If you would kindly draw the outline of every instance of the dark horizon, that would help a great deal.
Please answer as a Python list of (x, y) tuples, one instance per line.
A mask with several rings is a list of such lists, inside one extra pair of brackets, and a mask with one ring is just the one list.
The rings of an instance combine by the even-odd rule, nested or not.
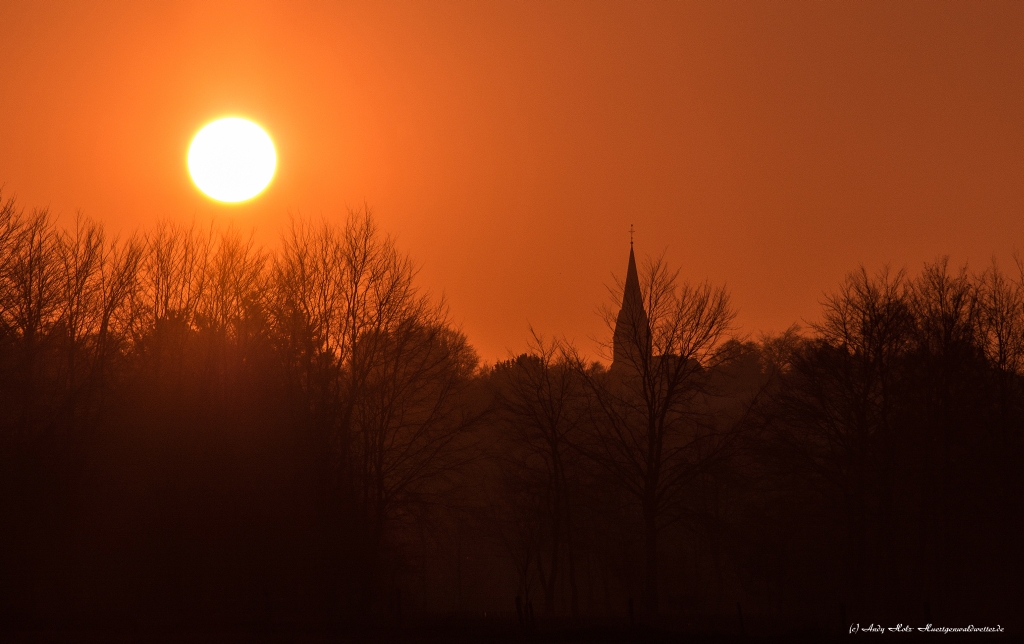
[(235, 230), (211, 231), (163, 223), (133, 238), (113, 239), (87, 217), (61, 229), (47, 214), (6, 199), (0, 208), (0, 627), (10, 637), (139, 637), (218, 633), (244, 638), (364, 637), (575, 640), (839, 636), (856, 625), (1024, 628), (1017, 614), (1024, 560), (1020, 553), (1024, 408), (1024, 271), (972, 273), (941, 259), (918, 273), (854, 270), (824, 298), (821, 325), (752, 340), (733, 337), (734, 310), (725, 287), (688, 280), (662, 258), (630, 259), (606, 306), (610, 365), (595, 362), (552, 330), (536, 329), (530, 351), (484, 365), (441, 303), (417, 287), (416, 268), (366, 210), (340, 221), (296, 219), (272, 253)]

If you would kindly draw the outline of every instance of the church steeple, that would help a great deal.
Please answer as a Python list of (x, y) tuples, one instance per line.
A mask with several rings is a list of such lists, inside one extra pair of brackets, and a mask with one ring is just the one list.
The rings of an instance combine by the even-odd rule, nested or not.
[(617, 317), (613, 338), (613, 366), (629, 366), (638, 367), (641, 363), (641, 358), (651, 356), (651, 338), (649, 322), (644, 306), (633, 249), (632, 230), (631, 226), (631, 242), (626, 277), (624, 285), (622, 306)]

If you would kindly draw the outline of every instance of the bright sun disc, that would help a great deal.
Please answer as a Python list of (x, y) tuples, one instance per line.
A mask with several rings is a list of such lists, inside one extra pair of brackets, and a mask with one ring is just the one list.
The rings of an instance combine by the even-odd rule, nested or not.
[(188, 166), (192, 179), (200, 190), (213, 199), (224, 202), (240, 202), (256, 196), (269, 184), (275, 172), (277, 159), (273, 143), (265, 131), (253, 122), (238, 117), (230, 117), (213, 121), (201, 129), (192, 141), (188, 155)]

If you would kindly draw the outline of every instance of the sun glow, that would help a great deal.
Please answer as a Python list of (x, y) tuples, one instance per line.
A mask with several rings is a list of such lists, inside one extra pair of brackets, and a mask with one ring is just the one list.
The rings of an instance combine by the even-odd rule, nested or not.
[(263, 191), (273, 178), (277, 162), (277, 157), (274, 145), (268, 134), (253, 122), (237, 117), (221, 118), (208, 124), (196, 134), (189, 148), (188, 165), (191, 176), (197, 187), (208, 196), (219, 201), (233, 203), (251, 199)]

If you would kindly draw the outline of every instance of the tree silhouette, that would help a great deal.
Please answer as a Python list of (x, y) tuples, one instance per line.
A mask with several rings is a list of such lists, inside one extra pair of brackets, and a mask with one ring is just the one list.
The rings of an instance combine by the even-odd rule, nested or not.
[[(402, 620), (409, 624), (447, 614), (451, 629), (559, 628), (566, 617), (576, 626), (626, 626), (635, 606), (666, 629), (751, 633), (834, 630), (848, 620), (1001, 623), (1014, 614), (1024, 572), (1020, 458), (1024, 445), (1024, 264), (1007, 273), (994, 263), (979, 274), (941, 258), (916, 272), (855, 270), (823, 298), (820, 314), (805, 327), (755, 341), (729, 338), (732, 311), (725, 289), (685, 282), (660, 259), (629, 266), (608, 313), (610, 366), (593, 362), (566, 341), (535, 338), (523, 354), (484, 368), (441, 300), (417, 288), (415, 266), (364, 210), (337, 221), (295, 218), (278, 247), (264, 248), (236, 229), (164, 223), (119, 239), (82, 214), (66, 222), (0, 198), (0, 629), (105, 628), (127, 624), (146, 630), (299, 630), (349, 634)], [(542, 602), (544, 621), (530, 619)]]
[(578, 455), (573, 446), (586, 418), (583, 384), (579, 372), (569, 358), (572, 349), (557, 340), (547, 342), (535, 333), (528, 352), (495, 366), (498, 410), (509, 430), (506, 441), (501, 442), (499, 448), (517, 489), (526, 490), (539, 507), (535, 507), (531, 517), (537, 524), (531, 533), (537, 535), (535, 546), (539, 551), (534, 561), (544, 595), (545, 615), (554, 615), (561, 565), (568, 564), (571, 615), (579, 615), (579, 595), (576, 577), (576, 530), (573, 524), (575, 488), (580, 478)]
[[(658, 613), (659, 532), (681, 518), (680, 492), (724, 451), (725, 439), (711, 420), (706, 398), (711, 392), (709, 372), (731, 356), (721, 350), (734, 317), (725, 288), (715, 288), (706, 282), (694, 285), (679, 280), (678, 271), (671, 271), (661, 257), (647, 262), (638, 278), (648, 325), (638, 318), (626, 326), (628, 349), (618, 353), (624, 357), (605, 375), (585, 368), (585, 361), (576, 356), (578, 371), (590, 396), (595, 430), (584, 448), (588, 455), (608, 470), (636, 502), (641, 529), (644, 556), (643, 589), (644, 607), (651, 616)], [(627, 304), (628, 282), (611, 291), (614, 298)], [(607, 316), (610, 328), (615, 332), (617, 317)]]
[(462, 334), (451, 328), (443, 302), (434, 304), (414, 286), (415, 270), (410, 260), (398, 252), (392, 239), (380, 235), (368, 211), (350, 214), (343, 227), (294, 220), (274, 269), (275, 296), (270, 312), (289, 365), (291, 382), (303, 398), (303, 422), (312, 430), (331, 493), (342, 511), (356, 513), (365, 522), (367, 539), (373, 555), (369, 570), (376, 571), (379, 552), (385, 545), (388, 527), (413, 516), (430, 497), (443, 492), (442, 480), (468, 456), (464, 436), (475, 415), (459, 399), (475, 369), (478, 360)]

